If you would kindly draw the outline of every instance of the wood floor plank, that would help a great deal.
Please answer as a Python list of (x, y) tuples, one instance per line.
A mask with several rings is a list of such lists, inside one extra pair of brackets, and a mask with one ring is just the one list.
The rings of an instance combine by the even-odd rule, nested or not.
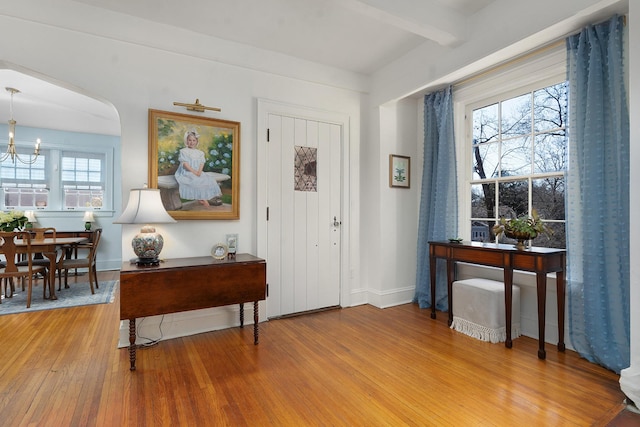
[[(560, 353), (548, 344), (546, 361), (537, 359), (537, 340), (525, 337), (514, 340), (512, 349), (479, 341), (448, 329), (444, 312), (435, 320), (411, 303), (382, 310), (367, 305), (269, 321), (261, 324), (260, 345), (254, 345), (252, 327), (234, 328), (165, 341), (138, 351), (137, 371), (130, 372), (128, 350), (116, 348), (119, 335), (118, 295), (115, 303), (83, 307), (0, 316), (3, 362), (0, 366), (0, 412), (3, 426), (53, 425), (60, 426), (306, 426), (451, 425), (498, 426), (523, 424), (535, 426), (604, 426), (621, 410), (623, 398), (616, 374), (583, 359), (573, 352)], [(118, 272), (100, 272), (100, 280), (117, 280)]]

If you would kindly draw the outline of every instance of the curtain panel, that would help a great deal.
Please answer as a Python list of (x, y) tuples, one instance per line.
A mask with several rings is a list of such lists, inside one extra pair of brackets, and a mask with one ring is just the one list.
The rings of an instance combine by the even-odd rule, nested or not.
[(624, 21), (617, 16), (604, 23), (584, 28), (581, 32), (567, 39), (567, 69), (569, 84), (569, 165), (567, 173), (566, 207), (567, 229), (567, 276), (570, 334), (572, 345), (583, 357), (617, 372), (630, 365), (630, 336), (629, 215), (629, 121), (623, 61)]
[(430, 288), (429, 248), (428, 242), (432, 240), (445, 240), (452, 237), (457, 237), (458, 207), (453, 110), (452, 89), (450, 86), (443, 90), (425, 95), (424, 103), (424, 151), (418, 235), (416, 289), (414, 300), (422, 308), (428, 308), (435, 303), (436, 309), (445, 311), (448, 309), (445, 264), (441, 259), (438, 263), (436, 302), (431, 301)]

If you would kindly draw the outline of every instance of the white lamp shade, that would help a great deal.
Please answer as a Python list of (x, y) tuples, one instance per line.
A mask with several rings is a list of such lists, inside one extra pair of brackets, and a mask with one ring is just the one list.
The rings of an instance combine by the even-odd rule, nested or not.
[(34, 212), (32, 211), (25, 211), (25, 216), (27, 219), (29, 223), (33, 223), (37, 222), (37, 220)]
[(85, 211), (83, 218), (84, 223), (89, 222), (95, 222), (93, 211)]
[(143, 189), (131, 189), (130, 194), (129, 201), (124, 211), (118, 219), (113, 223), (120, 224), (142, 224), (165, 223), (173, 223), (178, 222), (170, 216), (165, 209), (162, 203), (159, 189), (141, 188)]
[(177, 221), (168, 214), (163, 205), (160, 195), (160, 191), (157, 189), (141, 188), (143, 189), (131, 189), (128, 203), (123, 213), (114, 223), (127, 224), (145, 224), (140, 231), (132, 240), (132, 246), (134, 251), (138, 257), (137, 261), (138, 265), (158, 265), (159, 261), (159, 255), (163, 247), (163, 238), (153, 227), (147, 224), (160, 223), (173, 223)]

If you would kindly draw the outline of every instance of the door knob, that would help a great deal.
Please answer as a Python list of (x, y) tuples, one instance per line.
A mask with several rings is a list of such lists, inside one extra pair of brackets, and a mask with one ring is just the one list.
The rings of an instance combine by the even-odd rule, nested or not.
[(338, 221), (336, 216), (334, 216), (333, 225), (335, 227), (339, 227), (341, 225), (341, 221)]

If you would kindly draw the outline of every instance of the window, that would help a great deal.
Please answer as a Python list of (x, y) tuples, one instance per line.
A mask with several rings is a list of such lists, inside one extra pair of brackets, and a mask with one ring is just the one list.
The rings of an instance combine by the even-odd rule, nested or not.
[(64, 194), (63, 203), (63, 208), (68, 209), (85, 208), (90, 207), (96, 209), (102, 208), (103, 204), (105, 187), (104, 160), (104, 155), (100, 154), (73, 152), (63, 152), (61, 160), (61, 181)]
[[(81, 144), (63, 141), (67, 144), (55, 141), (50, 135), (51, 140), (47, 139), (47, 150), (41, 150), (40, 155), (32, 165), (25, 165), (19, 161), (13, 162), (9, 159), (0, 163), (0, 173), (2, 196), (0, 209), (36, 210), (59, 211), (111, 209), (113, 170), (109, 169), (113, 163), (113, 149), (105, 144), (95, 143), (90, 149), (84, 150)], [(67, 138), (76, 134), (64, 133)], [(54, 131), (47, 131), (55, 136)], [(84, 138), (81, 133), (77, 138)], [(89, 136), (98, 139), (97, 136)]]
[[(17, 160), (14, 162), (10, 158), (6, 159), (0, 163), (0, 176), (4, 198), (4, 206), (8, 209), (18, 209), (22, 208), (29, 209), (43, 208), (48, 206), (49, 202), (49, 177), (47, 172), (48, 166), (48, 152), (42, 151), (33, 164), (25, 164)], [(26, 159), (31, 157), (27, 154), (20, 154)]]
[(495, 237), (492, 227), (500, 217), (511, 218), (530, 214), (534, 208), (554, 234), (550, 237), (537, 237), (535, 245), (561, 248), (565, 247), (564, 204), (564, 173), (567, 163), (567, 83), (562, 81), (551, 85), (534, 88), (518, 94), (500, 97), (488, 104), (480, 102), (470, 108), (471, 112), (467, 116), (471, 126), (468, 156), (472, 159), (469, 183), (470, 202), (471, 241), (494, 241)]
[(555, 231), (552, 239), (542, 236), (534, 240), (535, 246), (565, 247), (564, 178), (568, 157), (566, 142), (568, 133), (567, 120), (566, 48), (564, 43), (560, 42), (503, 64), (495, 69), (457, 84), (453, 91), (460, 205), (460, 237), (476, 241), (496, 241), (491, 228), (501, 216), (528, 215), (535, 208), (547, 226)]

